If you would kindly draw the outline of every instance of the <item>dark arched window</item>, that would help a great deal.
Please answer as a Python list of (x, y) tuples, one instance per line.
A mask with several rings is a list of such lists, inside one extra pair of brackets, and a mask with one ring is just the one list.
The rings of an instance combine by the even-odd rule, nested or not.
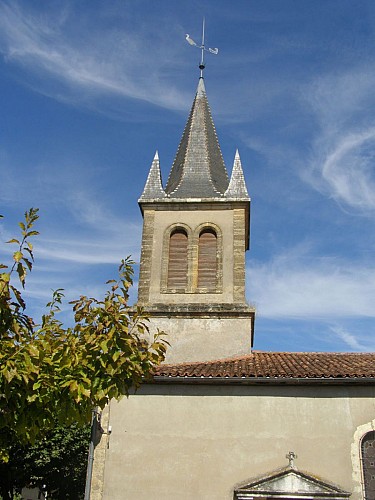
[(361, 453), (363, 473), (364, 487), (364, 494), (365, 500), (375, 500), (375, 431), (366, 433), (362, 440), (361, 447)]
[(168, 272), (167, 286), (169, 289), (182, 290), (186, 290), (188, 281), (188, 237), (186, 232), (182, 229), (176, 229), (170, 234), (169, 249)]
[(198, 261), (198, 289), (205, 289), (208, 291), (215, 291), (217, 286), (217, 242), (217, 236), (215, 231), (211, 228), (206, 228), (199, 234)]

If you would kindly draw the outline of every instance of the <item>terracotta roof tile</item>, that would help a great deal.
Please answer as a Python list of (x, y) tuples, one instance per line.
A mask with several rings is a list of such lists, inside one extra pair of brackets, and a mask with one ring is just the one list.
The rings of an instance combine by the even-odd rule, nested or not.
[(172, 365), (165, 364), (158, 367), (155, 372), (155, 376), (173, 378), (197, 378), (273, 378), (281, 379), (306, 378), (310, 379), (333, 378), (375, 378), (375, 353), (358, 353), (296, 352), (265, 352), (255, 351), (248, 355), (240, 357), (204, 362), (185, 363)]

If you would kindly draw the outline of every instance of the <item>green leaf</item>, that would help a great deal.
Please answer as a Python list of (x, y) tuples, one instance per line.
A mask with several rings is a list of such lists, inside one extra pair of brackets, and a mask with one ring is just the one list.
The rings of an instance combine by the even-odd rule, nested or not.
[[(56, 422), (78, 422), (82, 425), (89, 422), (93, 403), (103, 408), (111, 397), (118, 399), (129, 394), (131, 388), (137, 387), (158, 362), (163, 361), (167, 343), (157, 336), (149, 342), (139, 337), (138, 328), (143, 331), (145, 318), (140, 311), (132, 315), (131, 328), (128, 304), (128, 289), (131, 284), (133, 272), (130, 259), (122, 261), (119, 268), (119, 279), (108, 281), (109, 290), (100, 298), (82, 296), (71, 302), (75, 316), (73, 327), (66, 327), (56, 317), (63, 299), (63, 289), (55, 290), (42, 318), (42, 325), (36, 326), (31, 318), (21, 312), (27, 306), (21, 293), (12, 282), (18, 278), (24, 288), (27, 271), (32, 271), (32, 246), (28, 239), (39, 234), (32, 228), (38, 217), (37, 209), (31, 209), (25, 213), (25, 222), (21, 223), (22, 240), (14, 239), (9, 241), (19, 245), (19, 249), (13, 254), (14, 264), (10, 271), (0, 274), (0, 325), (1, 329), (0, 372), (1, 380), (0, 415), (0, 455), (5, 446), (1, 440), (1, 436), (13, 436), (16, 441), (28, 442), (41, 438), (48, 429), (56, 426)], [(7, 268), (2, 264), (1, 269)]]
[(108, 342), (109, 341), (105, 340), (100, 343), (100, 348), (102, 349), (103, 353), (107, 353), (108, 351)]

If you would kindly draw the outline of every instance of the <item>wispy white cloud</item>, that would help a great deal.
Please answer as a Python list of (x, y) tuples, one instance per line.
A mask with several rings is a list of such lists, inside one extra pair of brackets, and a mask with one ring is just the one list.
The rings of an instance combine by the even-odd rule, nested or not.
[[(35, 251), (41, 260), (57, 260), (75, 262), (83, 264), (96, 264), (119, 263), (121, 259), (131, 254), (135, 260), (139, 259), (139, 252), (141, 236), (141, 220), (131, 220), (125, 213), (119, 214), (102, 199), (98, 192), (98, 187), (91, 183), (89, 177), (85, 179), (84, 188), (76, 186), (82, 184), (77, 181), (78, 176), (85, 178), (85, 167), (76, 168), (76, 173), (73, 177), (68, 173), (57, 177), (52, 173), (34, 174), (33, 183), (25, 172), (23, 181), (24, 185), (33, 185), (33, 190), (25, 190), (22, 202), (25, 207), (35, 205), (46, 207), (46, 211), (40, 210), (40, 219), (37, 224), (42, 233), (35, 241)], [(6, 180), (0, 189), (3, 204), (19, 206), (20, 201), (20, 186), (17, 182), (17, 174), (11, 172), (10, 164), (5, 168), (0, 166), (0, 171), (8, 174), (2, 178)], [(3, 242), (11, 238), (17, 230), (15, 222), (4, 220), (0, 227)], [(57, 168), (57, 172), (64, 169)], [(18, 219), (22, 219), (21, 212)], [(61, 229), (63, 223), (63, 233)]]
[(108, 287), (105, 283), (108, 279), (117, 279), (115, 271), (114, 271), (104, 278), (102, 284), (95, 273), (94, 265), (86, 274), (81, 272), (79, 283), (74, 275), (74, 269), (69, 270), (69, 266), (64, 266), (64, 273), (52, 272), (48, 274), (44, 273), (40, 273), (38, 268), (34, 269), (32, 273), (27, 280), (27, 286), (23, 294), (27, 304), (27, 313), (32, 316), (37, 323), (40, 322), (42, 315), (46, 313), (46, 305), (51, 299), (54, 290), (60, 289), (63, 294), (62, 304), (60, 306), (61, 311), (59, 315), (59, 319), (64, 322), (66, 326), (73, 324), (73, 313), (71, 301), (77, 300), (81, 296), (94, 297), (99, 300), (102, 300)]
[(375, 122), (372, 110), (375, 104), (375, 98), (373, 90), (375, 83), (375, 66), (370, 62), (365, 67), (356, 65), (340, 73), (319, 78), (304, 91), (303, 102), (307, 103), (318, 126), (318, 131), (312, 141), (312, 149), (310, 169), (306, 169), (306, 162), (301, 162), (301, 177), (316, 189), (335, 200), (343, 209), (361, 215), (373, 214), (375, 207)]
[(363, 352), (368, 351), (373, 351), (375, 346), (375, 342), (373, 341), (371, 346), (368, 345), (359, 341), (356, 334), (350, 332), (346, 329), (340, 326), (331, 326), (331, 331), (348, 346), (351, 350)]
[(327, 73), (315, 76), (312, 82), (304, 86), (300, 94), (304, 103), (308, 105), (314, 113), (318, 124), (323, 128), (326, 135), (330, 132), (334, 135), (340, 130), (359, 127), (365, 118), (366, 122), (372, 115), (369, 105), (375, 101), (373, 90), (375, 83), (375, 68), (372, 60), (366, 60), (362, 57), (362, 62), (353, 61), (350, 65), (340, 69), (335, 68)]
[[(78, 228), (71, 227), (69, 237), (66, 229), (61, 233), (57, 230), (51, 238), (47, 238), (40, 236), (34, 238), (34, 252), (35, 260), (32, 272), (27, 276), (27, 285), (24, 293), (28, 306), (28, 311), (38, 322), (45, 311), (45, 304), (51, 299), (52, 291), (58, 288), (64, 289), (65, 298), (62, 310), (62, 319), (70, 323), (72, 318), (71, 307), (68, 302), (76, 299), (81, 295), (93, 296), (98, 298), (102, 297), (106, 288), (105, 282), (109, 279), (117, 278), (117, 270), (121, 260), (130, 254), (133, 260), (138, 261), (141, 237), (141, 225), (123, 223), (119, 226), (109, 224), (106, 228), (97, 227), (92, 233), (90, 237), (81, 234)], [(133, 286), (131, 293), (131, 302), (136, 301), (136, 291)], [(1, 237), (8, 236), (7, 229), (1, 228)], [(8, 262), (11, 258), (12, 249), (9, 248)]]
[[(375, 169), (374, 165), (375, 153), (375, 127), (370, 127), (359, 133), (346, 132), (342, 135), (338, 133), (337, 141), (320, 159), (315, 161), (314, 169), (307, 177), (313, 185), (334, 199), (345, 208), (364, 214), (371, 212), (375, 209)], [(319, 177), (315, 176), (318, 172)]]
[(60, 238), (49, 239), (39, 238), (35, 244), (35, 253), (37, 253), (40, 260), (68, 261), (85, 265), (113, 264), (120, 263), (121, 260), (130, 254), (134, 260), (139, 260), (139, 251), (141, 230), (141, 226), (131, 225), (125, 233), (114, 233), (109, 237), (107, 231), (104, 236), (99, 229), (90, 239), (80, 237), (78, 233), (69, 238), (65, 235)]
[(256, 262), (248, 269), (249, 297), (251, 301), (255, 300), (258, 312), (262, 317), (275, 319), (286, 318), (335, 321), (339, 318), (375, 318), (375, 311), (373, 305), (375, 301), (375, 267), (371, 264), (361, 263), (357, 265), (342, 258), (316, 257), (313, 253), (300, 248), (282, 253), (265, 263)]
[(256, 129), (253, 135), (241, 133), (242, 140), (246, 146), (262, 155), (273, 168), (282, 166), (284, 172), (295, 174), (306, 183), (325, 196), (334, 200), (344, 211), (359, 215), (373, 216), (375, 206), (375, 120), (373, 112), (375, 105), (375, 67), (372, 61), (351, 61), (345, 66), (338, 67), (333, 64), (327, 72), (312, 75), (312, 81), (306, 82), (301, 78), (286, 82), (275, 95), (269, 106), (263, 101), (263, 116), (272, 111), (277, 118), (281, 106), (286, 105), (285, 114), (291, 113), (291, 119), (280, 123), (277, 119), (268, 126), (267, 134), (259, 133)]
[[(74, 23), (74, 12), (66, 8), (62, 11), (54, 10), (52, 6), (44, 11), (44, 15), (34, 13), (30, 5), (4, 1), (0, 7), (0, 51), (8, 63), (22, 66), (37, 78), (38, 83), (32, 84), (35, 89), (43, 93), (52, 94), (57, 98), (88, 104), (93, 95), (116, 95), (120, 97), (138, 99), (171, 109), (182, 109), (186, 103), (186, 96), (174, 87), (163, 83), (161, 60), (166, 68), (174, 59), (175, 48), (159, 37), (157, 46), (151, 52), (149, 48), (152, 38), (145, 27), (137, 25), (137, 29), (132, 29), (132, 21), (128, 19), (124, 30), (106, 29), (102, 26), (96, 25), (94, 30), (90, 25)], [(59, 89), (52, 91), (46, 77), (66, 86), (71, 92), (70, 96)], [(164, 56), (160, 59), (156, 56), (158, 52)]]
[[(111, 232), (107, 229), (104, 235), (99, 228), (88, 238), (80, 235), (79, 230), (67, 237), (66, 232), (62, 234), (56, 233), (53, 238), (49, 239), (39, 236), (34, 239), (34, 250), (35, 260), (32, 272), (27, 275), (27, 285), (23, 294), (28, 305), (28, 311), (38, 322), (45, 311), (45, 304), (51, 299), (52, 291), (61, 287), (64, 291), (65, 298), (63, 302), (61, 319), (71, 325), (72, 320), (72, 308), (68, 301), (74, 300), (84, 295), (100, 299), (108, 287), (105, 283), (109, 279), (116, 279), (118, 267), (122, 259), (130, 254), (135, 261), (139, 260), (139, 254), (141, 231), (141, 226), (132, 225), (123, 233)], [(136, 290), (133, 286), (131, 293), (131, 303), (136, 300)], [(126, 223), (122, 223), (123, 231)]]

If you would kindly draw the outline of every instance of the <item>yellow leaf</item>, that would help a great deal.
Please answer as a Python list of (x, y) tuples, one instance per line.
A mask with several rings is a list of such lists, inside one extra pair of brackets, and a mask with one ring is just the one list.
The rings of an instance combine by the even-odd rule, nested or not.
[(23, 253), (20, 251), (16, 251), (15, 253), (14, 251), (13, 258), (15, 262), (19, 262), (22, 258), (23, 257)]

